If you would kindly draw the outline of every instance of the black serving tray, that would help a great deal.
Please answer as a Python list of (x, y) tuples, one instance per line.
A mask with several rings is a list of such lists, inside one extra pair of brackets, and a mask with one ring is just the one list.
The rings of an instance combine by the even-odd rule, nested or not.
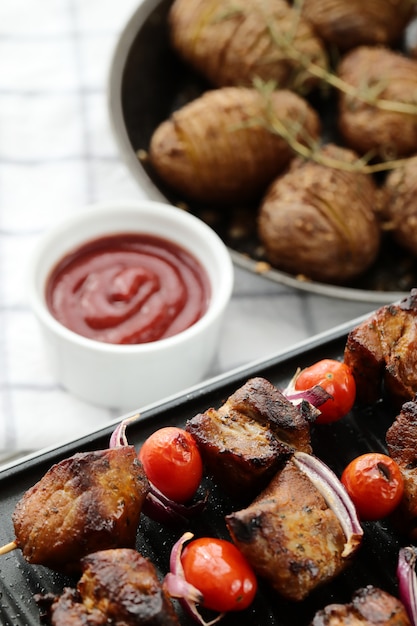
[[(363, 545), (351, 566), (333, 582), (314, 592), (306, 601), (295, 603), (282, 600), (266, 583), (260, 581), (259, 591), (252, 607), (240, 613), (227, 615), (221, 623), (226, 626), (238, 623), (242, 626), (262, 626), (266, 624), (284, 626), (307, 626), (317, 610), (332, 602), (349, 602), (353, 592), (358, 588), (371, 583), (397, 596), (396, 564), (401, 540), (387, 522), (369, 522), (364, 524), (365, 535)], [(229, 395), (253, 376), (265, 377), (281, 389), (285, 387), (298, 367), (305, 367), (322, 358), (342, 358), (347, 334), (363, 317), (317, 336), (267, 360), (258, 362), (207, 382), (160, 404), (144, 410), (140, 418), (128, 427), (128, 440), (138, 448), (147, 436), (156, 429), (166, 425), (185, 425), (186, 420), (210, 407), (219, 407)], [(396, 416), (381, 400), (373, 407), (364, 409), (355, 407), (350, 414), (335, 424), (315, 426), (313, 430), (313, 445), (315, 454), (325, 461), (339, 476), (351, 458), (368, 451), (385, 451), (385, 432)], [(76, 579), (67, 578), (41, 566), (30, 566), (23, 558), (20, 551), (16, 550), (0, 557), (0, 625), (5, 626), (40, 626), (40, 615), (33, 596), (38, 593), (59, 593), (65, 585), (76, 585)], [(14, 540), (11, 517), (16, 503), (28, 488), (41, 478), (51, 465), (79, 451), (107, 448), (114, 423), (89, 435), (54, 449), (24, 459), (0, 472), (0, 546)], [(161, 578), (167, 572), (170, 548), (184, 530), (190, 530), (197, 536), (216, 536), (228, 538), (223, 516), (237, 507), (236, 503), (222, 492), (221, 487), (206, 479), (211, 491), (207, 511), (184, 529), (167, 528), (142, 516), (137, 539), (137, 549), (155, 563)], [(191, 623), (178, 609), (182, 625), (187, 626)]]

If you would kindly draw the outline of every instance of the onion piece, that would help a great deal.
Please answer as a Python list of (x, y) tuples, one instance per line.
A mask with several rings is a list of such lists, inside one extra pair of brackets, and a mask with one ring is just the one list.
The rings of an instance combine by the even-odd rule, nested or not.
[(341, 557), (349, 557), (359, 546), (363, 537), (363, 530), (357, 515), (356, 509), (351, 499), (340, 481), (336, 475), (323, 461), (312, 455), (299, 451), (295, 451), (293, 458), (294, 462), (299, 469), (304, 472), (321, 494), (330, 508), (331, 508), (338, 518), (346, 538), (346, 542)]
[(306, 390), (290, 392), (287, 391), (284, 395), (292, 402), (296, 404), (304, 400), (308, 402), (316, 408), (318, 408), (328, 400), (333, 398), (333, 396), (327, 392), (324, 388), (319, 385), (316, 385)]
[(197, 604), (203, 603), (203, 595), (198, 589), (186, 581), (184, 571), (181, 560), (181, 556), (184, 544), (195, 536), (190, 532), (185, 532), (174, 545), (171, 551), (170, 558), (170, 572), (167, 573), (163, 581), (163, 589), (172, 597), (178, 599), (186, 612), (196, 621), (203, 626), (212, 626), (225, 616), (222, 612), (212, 620), (207, 623), (197, 609)]
[(328, 400), (333, 398), (333, 396), (327, 392), (324, 388), (319, 385), (315, 385), (307, 390), (297, 390), (295, 386), (296, 381), (302, 370), (298, 367), (295, 374), (282, 393), (295, 405), (299, 404), (303, 399), (317, 409)]
[(123, 446), (128, 446), (129, 444), (126, 435), (126, 428), (131, 422), (136, 421), (140, 416), (139, 412), (121, 421), (113, 432), (110, 439), (109, 448), (113, 448)]
[(417, 549), (413, 546), (400, 548), (397, 567), (397, 575), (399, 586), (399, 596), (405, 607), (412, 625), (417, 626), (417, 578), (415, 569), (417, 561)]
[(154, 484), (150, 482), (150, 488), (142, 508), (143, 513), (155, 521), (167, 524), (183, 524), (189, 521), (189, 519), (203, 511), (206, 505), (208, 497), (208, 492), (200, 499), (188, 505), (178, 503), (165, 496)]

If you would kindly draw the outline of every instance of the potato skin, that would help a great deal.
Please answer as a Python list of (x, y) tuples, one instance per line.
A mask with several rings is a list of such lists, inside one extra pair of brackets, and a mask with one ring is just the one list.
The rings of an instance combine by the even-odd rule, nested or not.
[(398, 42), (405, 27), (413, 15), (414, 0), (303, 0), (302, 7), (302, 14), (313, 26), (318, 35), (326, 42), (334, 45), (341, 50), (346, 50), (363, 45), (384, 45), (389, 46)]
[[(373, 209), (376, 188), (372, 178), (365, 174), (337, 169), (296, 158), (287, 172), (274, 181), (263, 199), (258, 216), (258, 233), (269, 262), (276, 268), (308, 279), (339, 284), (346, 283), (367, 269), (376, 258), (380, 243), (380, 227)], [(349, 150), (330, 144), (322, 148), (322, 154), (343, 161), (355, 161), (358, 157)]]
[(301, 127), (298, 133), (300, 141), (307, 135), (315, 139), (319, 136), (320, 124), (317, 113), (300, 96), (285, 90), (273, 92), (270, 99), (254, 89), (233, 87), (227, 87), (208, 91), (176, 112), (156, 129), (151, 139), (149, 154), (150, 163), (163, 182), (187, 200), (192, 200), (207, 204), (228, 205), (238, 202), (247, 203), (261, 196), (274, 177), (285, 168), (294, 154), (285, 140), (256, 121), (261, 119), (267, 122), (271, 115), (267, 106), (271, 105), (272, 114), (290, 126), (297, 122)]
[[(341, 93), (339, 103), (339, 129), (345, 141), (349, 147), (361, 154), (372, 152), (383, 159), (407, 156), (417, 150), (417, 114), (402, 113), (384, 110), (366, 103), (357, 98)], [(346, 82), (362, 91), (368, 87), (378, 94), (378, 98), (397, 102), (414, 103), (417, 107), (417, 60), (407, 58), (399, 53), (380, 47), (371, 47), (363, 46), (355, 49), (345, 55), (338, 68), (338, 76)]]
[(286, 48), (291, 47), (311, 61), (325, 68), (329, 65), (323, 42), (317, 37), (309, 23), (285, 0), (246, 0), (238, 2), (234, 0), (174, 0), (169, 16), (169, 29), (172, 46), (183, 60), (207, 79), (211, 85), (218, 87), (234, 85), (251, 87), (255, 76), (267, 81), (273, 80), (280, 89), (287, 88), (304, 93), (317, 85), (320, 81), (295, 62)]
[(384, 219), (388, 222), (387, 226), (393, 237), (397, 243), (410, 252), (413, 256), (417, 256), (417, 155), (407, 160), (404, 165), (393, 170), (388, 174), (382, 189), (384, 201), (383, 212)]

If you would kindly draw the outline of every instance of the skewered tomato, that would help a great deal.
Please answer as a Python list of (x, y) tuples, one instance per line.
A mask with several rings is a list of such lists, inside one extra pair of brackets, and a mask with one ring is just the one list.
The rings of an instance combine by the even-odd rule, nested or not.
[(143, 444), (139, 452), (139, 457), (149, 481), (167, 497), (176, 502), (183, 503), (191, 499), (197, 490), (202, 478), (203, 465), (200, 453), (196, 443), (191, 434), (179, 427), (164, 427), (154, 432)]
[(394, 511), (400, 502), (404, 491), (403, 477), (397, 463), (390, 457), (381, 453), (366, 453), (352, 460), (342, 473), (341, 480), (356, 507), (358, 515), (361, 519), (370, 521), (384, 518)]
[(226, 612), (246, 609), (252, 602), (257, 590), (257, 582), (255, 574), (243, 555), (233, 543), (225, 540), (214, 538), (198, 538), (187, 544), (184, 549), (181, 556), (181, 562), (184, 570), (185, 580), (194, 586), (202, 593), (204, 600), (202, 604), (205, 608), (220, 612)]
[(355, 380), (350, 369), (345, 363), (330, 359), (324, 359), (302, 370), (295, 380), (295, 390), (304, 391), (319, 385), (333, 397), (318, 407), (321, 412), (316, 421), (317, 423), (322, 424), (337, 421), (347, 414), (352, 408), (355, 402), (356, 390)]

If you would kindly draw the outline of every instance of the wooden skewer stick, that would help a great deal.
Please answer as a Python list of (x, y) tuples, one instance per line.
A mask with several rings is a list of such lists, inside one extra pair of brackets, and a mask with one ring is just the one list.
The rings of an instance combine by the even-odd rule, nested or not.
[(18, 548), (17, 543), (14, 541), (11, 542), (0, 547), (0, 555), (3, 555), (8, 553), (9, 552), (13, 551), (13, 550)]

